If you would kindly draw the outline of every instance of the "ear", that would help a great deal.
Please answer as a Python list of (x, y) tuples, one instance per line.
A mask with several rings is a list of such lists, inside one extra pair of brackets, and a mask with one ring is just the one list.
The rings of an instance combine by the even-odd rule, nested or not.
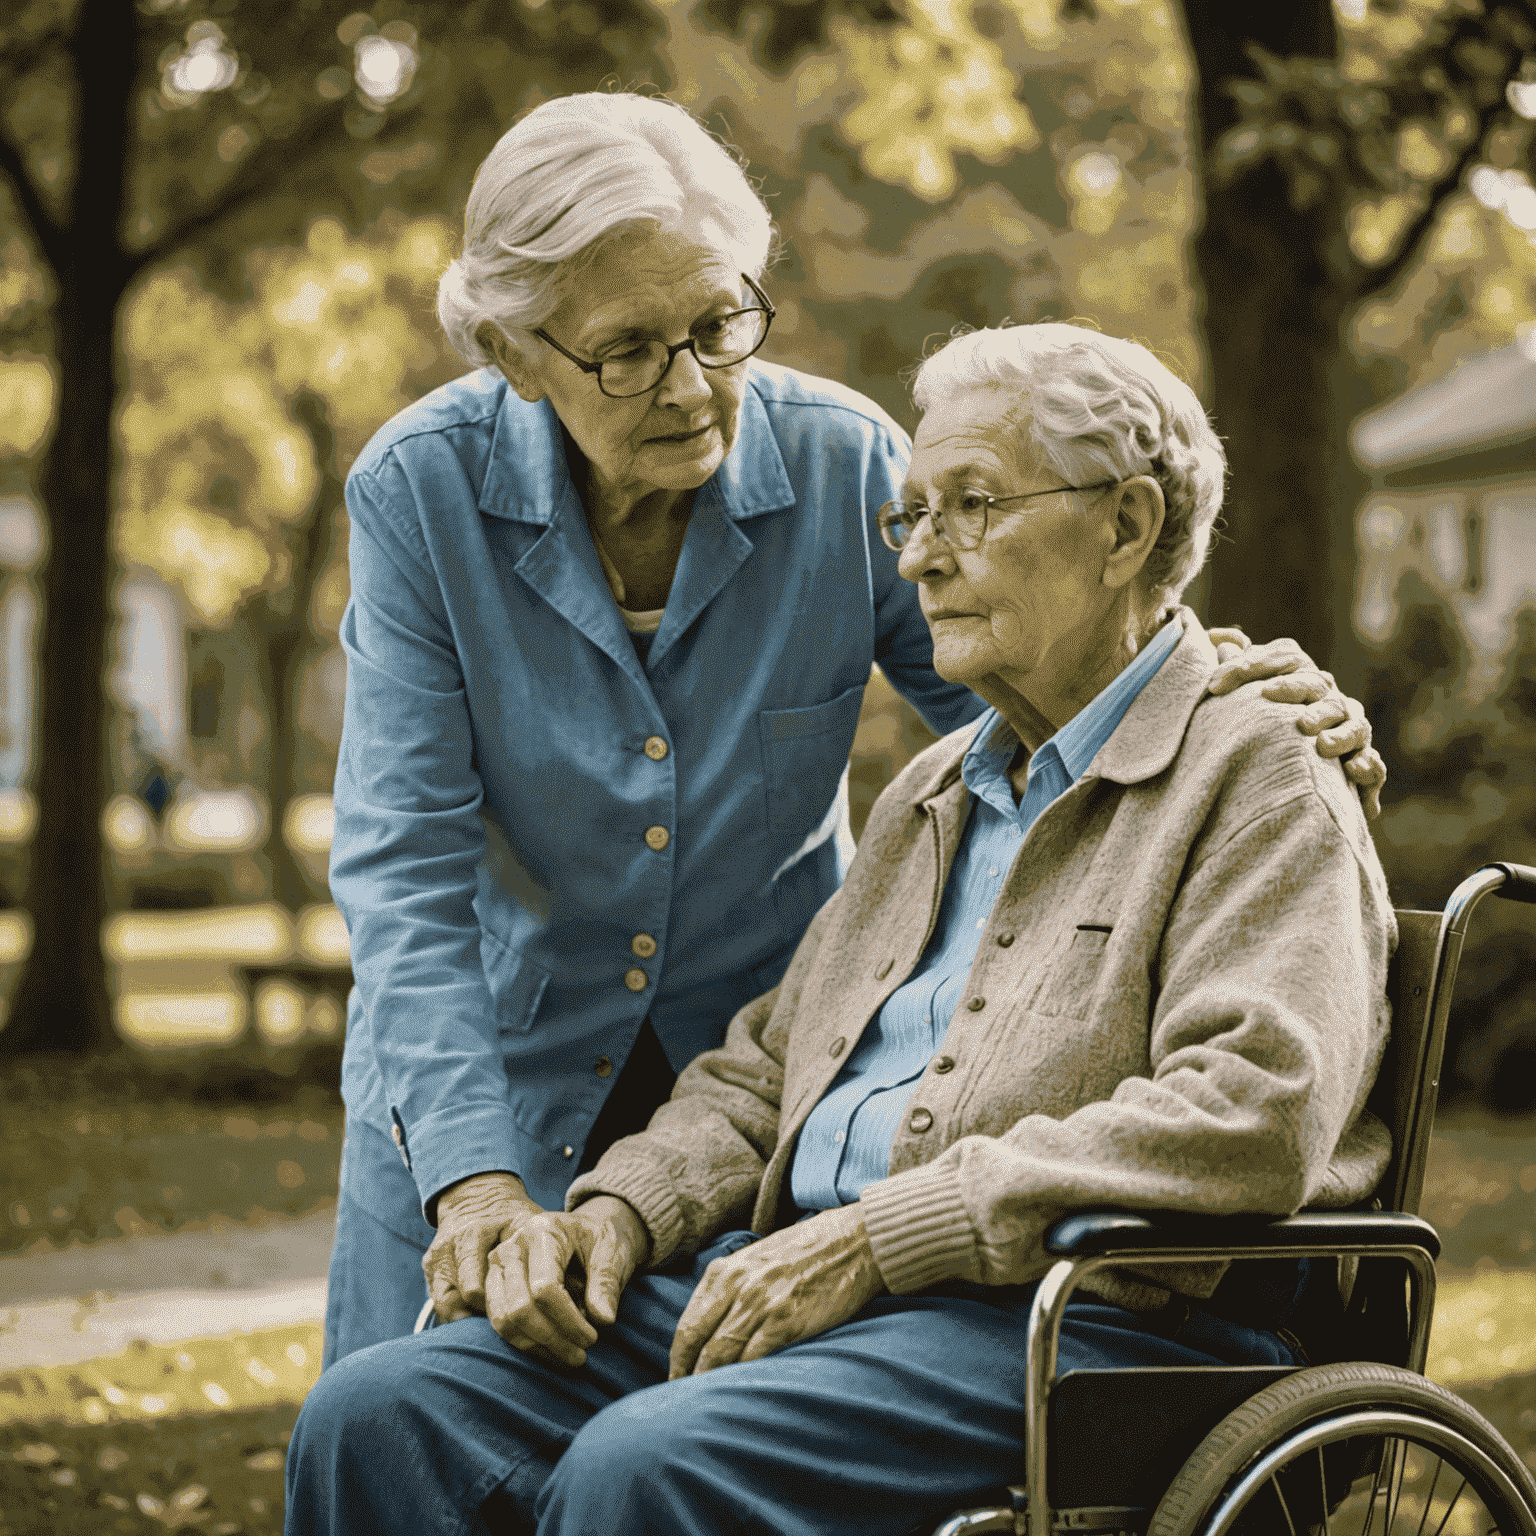
[(1104, 585), (1116, 589), (1126, 586), (1138, 576), (1150, 555), (1163, 526), (1166, 509), (1161, 487), (1152, 476), (1137, 476), (1122, 483), (1115, 491), (1112, 513), (1114, 543), (1106, 558), (1102, 580)]
[(489, 322), (483, 322), (476, 332), (476, 339), (482, 348), (493, 356), (497, 366), (512, 387), (525, 402), (534, 403), (545, 398), (546, 392), (521, 351), (499, 328)]

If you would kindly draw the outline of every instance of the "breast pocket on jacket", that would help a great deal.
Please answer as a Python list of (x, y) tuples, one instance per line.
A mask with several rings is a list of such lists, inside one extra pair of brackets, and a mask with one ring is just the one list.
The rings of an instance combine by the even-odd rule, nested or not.
[(767, 820), (770, 832), (808, 836), (815, 831), (831, 807), (855, 735), (864, 689), (861, 684), (825, 702), (801, 708), (760, 711), (758, 716), (764, 771)]
[(483, 928), (481, 932), (481, 958), (499, 1034), (524, 1034), (532, 1028), (550, 978), (548, 972)]
[(1090, 1010), (1093, 994), (1102, 973), (1110, 928), (1093, 925), (1076, 927), (1049, 968), (1031, 1005), (1033, 1012), (1051, 1015), (1086, 1016)]

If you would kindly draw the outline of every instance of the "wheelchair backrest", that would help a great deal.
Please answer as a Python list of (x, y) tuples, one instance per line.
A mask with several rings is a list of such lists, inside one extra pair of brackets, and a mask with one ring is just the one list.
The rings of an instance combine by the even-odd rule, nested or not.
[(1457, 942), (1454, 954), (1442, 953), (1443, 913), (1398, 910), (1399, 942), (1388, 972), (1387, 990), (1391, 1008), (1391, 1033), (1368, 1105), (1391, 1129), (1394, 1152), (1375, 1194), (1382, 1208), (1416, 1214), (1421, 1196), (1444, 1051), (1449, 997), (1460, 947)]

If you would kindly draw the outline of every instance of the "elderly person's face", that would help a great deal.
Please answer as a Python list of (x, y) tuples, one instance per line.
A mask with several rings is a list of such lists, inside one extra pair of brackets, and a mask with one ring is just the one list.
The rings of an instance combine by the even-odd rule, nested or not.
[[(596, 376), (583, 372), (553, 348), (535, 340), (525, 357), (496, 337), (498, 361), (518, 394), (530, 402), (548, 398), (605, 492), (634, 498), (656, 490), (685, 490), (702, 485), (717, 468), (735, 443), (747, 364), (703, 370), (689, 349), (678, 353), (660, 386), (639, 396), (617, 400), (601, 393)], [(541, 329), (578, 357), (594, 361), (620, 353), (642, 338), (674, 343), (686, 337), (700, 322), (758, 302), (743, 283), (739, 263), (731, 253), (672, 232), (637, 232), (619, 237), (603, 247)]]
[(968, 487), (1002, 498), (1042, 493), (989, 508), (987, 533), (975, 550), (955, 550), (924, 517), (900, 554), (899, 573), (920, 586), (920, 602), (933, 634), (935, 671), (948, 680), (973, 686), (995, 677), (1023, 692), (1059, 725), (1062, 703), (1085, 691), (1084, 704), (1125, 661), (1124, 636), (1140, 596), (1134, 583), (1162, 525), (1163, 503), (1155, 482), (1144, 476), (1106, 488), (1075, 492), (1039, 461), (1017, 401), (1001, 386), (961, 390), (929, 408), (918, 428), (902, 498), (933, 506), (943, 492)]

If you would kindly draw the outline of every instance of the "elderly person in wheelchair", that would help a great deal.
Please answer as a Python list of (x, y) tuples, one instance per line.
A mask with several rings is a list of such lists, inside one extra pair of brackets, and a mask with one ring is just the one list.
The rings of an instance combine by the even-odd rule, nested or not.
[[(1194, 394), (1140, 345), (1049, 323), (970, 332), (927, 359), (914, 385), (922, 417), (901, 499), (881, 509), (880, 528), (919, 591), (939, 675), (972, 688), (993, 708), (917, 757), (877, 802), (844, 885), (815, 918), (780, 986), (739, 1012), (722, 1047), (694, 1060), (644, 1132), (619, 1141), (571, 1188), (566, 1209), (526, 1223), (494, 1252), (482, 1316), (364, 1349), (326, 1372), (302, 1411), (289, 1459), (289, 1532), (776, 1533), (899, 1533), (926, 1528), (982, 1489), (1017, 1480), (1025, 1428), (1024, 1335), (1053, 1223), (1094, 1208), (1264, 1216), (1351, 1205), (1372, 1193), (1392, 1151), (1389, 1131), (1365, 1106), (1389, 1030), (1385, 983), (1397, 927), (1356, 793), (1257, 686), (1208, 697), (1216, 651), (1179, 595), (1203, 562), (1222, 497), (1223, 452)], [(1097, 1270), (1063, 1311), (1057, 1368), (1305, 1365), (1304, 1319), (1333, 1274), (1290, 1260), (1263, 1272), (1193, 1262)]]

